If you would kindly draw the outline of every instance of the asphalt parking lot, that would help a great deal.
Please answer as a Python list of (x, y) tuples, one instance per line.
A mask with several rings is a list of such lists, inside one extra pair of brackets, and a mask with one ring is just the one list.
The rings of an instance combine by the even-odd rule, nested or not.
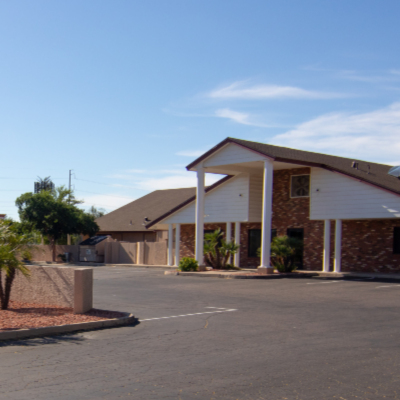
[(117, 328), (62, 336), (0, 343), (0, 399), (58, 399), (265, 399), (269, 400), (292, 399), (314, 400), (333, 399), (400, 399), (400, 284), (395, 282), (379, 282), (374, 279), (344, 280), (292, 279), (268, 280), (234, 280), (211, 278), (165, 276), (161, 270), (102, 267), (95, 269), (95, 307), (99, 308), (132, 312), (139, 320), (136, 326)]

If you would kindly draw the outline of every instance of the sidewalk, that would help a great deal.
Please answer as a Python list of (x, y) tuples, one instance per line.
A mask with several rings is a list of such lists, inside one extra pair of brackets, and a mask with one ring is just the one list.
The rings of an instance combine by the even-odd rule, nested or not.
[(260, 275), (253, 269), (244, 269), (240, 271), (216, 271), (194, 272), (165, 271), (165, 275), (172, 275), (191, 276), (215, 278), (236, 279), (269, 279), (292, 278), (338, 279), (349, 278), (387, 280), (400, 280), (400, 273), (387, 274), (385, 273), (370, 273), (346, 272), (340, 273), (316, 271), (298, 271), (291, 273), (276, 273), (269, 275)]

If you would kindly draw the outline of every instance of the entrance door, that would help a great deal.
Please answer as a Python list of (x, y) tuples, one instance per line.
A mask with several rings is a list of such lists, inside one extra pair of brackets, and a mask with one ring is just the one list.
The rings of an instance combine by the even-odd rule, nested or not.
[[(287, 231), (287, 236), (290, 237), (298, 239), (302, 241), (304, 240), (304, 229), (302, 228), (288, 228)], [(303, 250), (300, 255), (299, 253), (295, 258), (295, 263), (297, 267), (297, 269), (303, 269)]]

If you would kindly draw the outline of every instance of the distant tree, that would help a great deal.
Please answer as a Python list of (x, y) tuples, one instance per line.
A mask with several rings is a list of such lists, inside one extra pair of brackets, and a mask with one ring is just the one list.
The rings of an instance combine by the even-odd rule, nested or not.
[(52, 191), (54, 190), (54, 184), (51, 180), (50, 176), (44, 178), (38, 177), (38, 179), (35, 183), (35, 193), (38, 193), (43, 190)]
[(94, 216), (96, 220), (98, 218), (99, 218), (103, 216), (107, 213), (105, 209), (101, 208), (96, 208), (96, 207), (92, 205), (90, 209), (86, 212), (89, 214)]
[[(32, 237), (28, 234), (22, 234), (18, 233), (14, 226), (8, 221), (0, 221), (0, 308), (4, 310), (8, 309), (12, 286), (17, 273), (21, 273), (25, 276), (29, 277), (29, 271), (25, 266), (22, 259), (31, 258), (30, 250), (32, 246)], [(3, 272), (5, 276), (3, 280)]]
[(51, 191), (45, 190), (38, 193), (26, 193), (17, 198), (16, 205), (18, 208), (21, 221), (28, 223), (36, 230), (48, 237), (53, 248), (53, 261), (56, 261), (56, 246), (57, 240), (67, 234), (83, 234), (92, 236), (100, 229), (95, 221), (95, 217), (85, 212), (75, 205), (82, 203), (74, 197), (73, 192), (62, 186)]

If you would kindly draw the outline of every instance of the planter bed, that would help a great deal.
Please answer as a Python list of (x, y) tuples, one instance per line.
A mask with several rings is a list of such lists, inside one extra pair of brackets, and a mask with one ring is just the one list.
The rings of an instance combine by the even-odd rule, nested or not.
[(84, 314), (74, 314), (72, 308), (25, 303), (10, 301), (9, 310), (0, 310), (0, 332), (12, 330), (45, 327), (59, 325), (98, 321), (106, 319), (119, 318), (126, 314), (118, 312), (100, 310), (94, 309)]
[(72, 332), (105, 328), (135, 324), (136, 320), (132, 314), (121, 312), (94, 309), (84, 314), (74, 314), (72, 308), (36, 304), (17, 302), (10, 302), (9, 310), (0, 310), (0, 340), (11, 340), (54, 335)]

